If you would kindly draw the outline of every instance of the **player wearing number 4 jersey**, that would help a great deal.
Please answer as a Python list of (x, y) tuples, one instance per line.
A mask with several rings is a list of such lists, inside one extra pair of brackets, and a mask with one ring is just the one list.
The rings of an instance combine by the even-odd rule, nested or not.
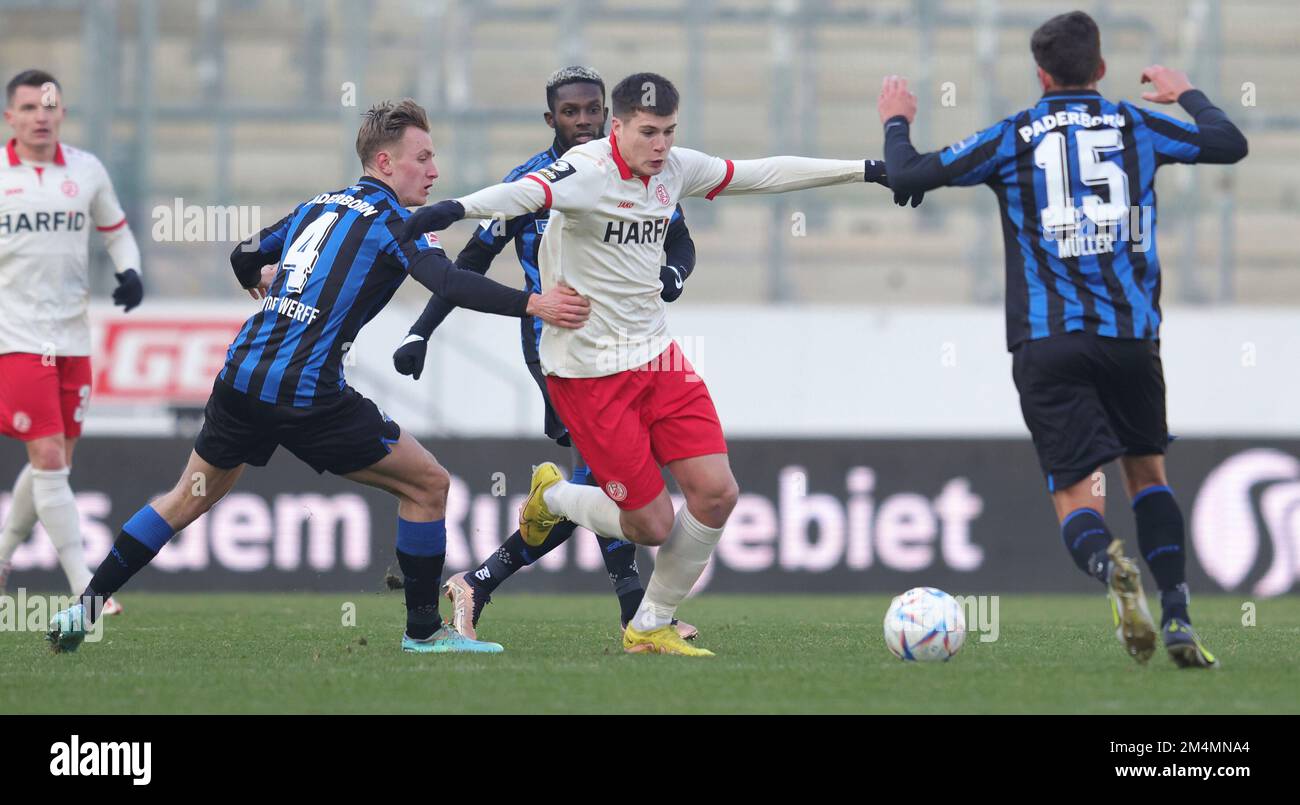
[(454, 303), (477, 310), (513, 316), (535, 315), (560, 326), (582, 326), (588, 305), (563, 289), (539, 295), (507, 288), (473, 272), (456, 270), (431, 232), (412, 242), (398, 240), (409, 206), (423, 203), (437, 174), (426, 112), (411, 100), (374, 106), (366, 115), (357, 137), (357, 152), (365, 173), (354, 185), (307, 200), (279, 222), (236, 247), (230, 258), (238, 282), (262, 303), (232, 343), (205, 410), (205, 421), (177, 486), (130, 517), (75, 607), (59, 612), (47, 637), (58, 651), (76, 650), (105, 600), (153, 558), (173, 536), (211, 508), (232, 488), (246, 465), (263, 466), (281, 444), (318, 472), (328, 471), (386, 491), (397, 497), (396, 553), (404, 578), (408, 622), (400, 646), (409, 653), (500, 652), (500, 645), (468, 639), (442, 623), (437, 604), (445, 551), (445, 506), (450, 477), (428, 452), (369, 400), (346, 384), (342, 360), (361, 328), (379, 312), (408, 275)]
[[(704, 571), (738, 495), (720, 422), (706, 386), (669, 338), (661, 280), (661, 255), (674, 208), (682, 198), (745, 193), (772, 193), (865, 181), (887, 184), (882, 166), (874, 161), (814, 159), (784, 156), (736, 162), (673, 146), (679, 97), (673, 83), (654, 73), (625, 77), (611, 93), (614, 118), (610, 136), (571, 148), (562, 158), (519, 179), (417, 211), (407, 225), (408, 235), (444, 227), (463, 217), (508, 219), (549, 209), (549, 222), (538, 255), (542, 288), (570, 287), (592, 302), (591, 319), (580, 333), (543, 326), (539, 354), (551, 400), (600, 487), (563, 481), (553, 463), (538, 466), (520, 521), (521, 536), (529, 545), (540, 545), (563, 517), (602, 535), (660, 547), (644, 598), (624, 633), (624, 650), (708, 657), (712, 652), (688, 644), (671, 625), (677, 608)], [(660, 470), (666, 467), (681, 488), (687, 503), (675, 513)]]
[(886, 137), (886, 161), (891, 181), (902, 191), (921, 192), (944, 186), (988, 185), (999, 198), (1006, 252), (1007, 334), (1022, 409), (1060, 521), (1064, 542), (1079, 568), (1108, 586), (1118, 639), (1142, 663), (1155, 651), (1156, 633), (1146, 606), (1137, 566), (1125, 555), (1104, 521), (1104, 485), (1094, 481), (1102, 466), (1118, 457), (1135, 514), (1138, 546), (1159, 587), (1162, 608), (1161, 635), (1172, 659), (1181, 667), (1212, 667), (1218, 663), (1191, 628), (1185, 572), (1185, 522), (1167, 482), (1163, 455), (1169, 442), (1159, 344), (1161, 269), (1155, 242), (1155, 171), (1169, 163), (1235, 163), (1247, 154), (1243, 134), (1182, 73), (1156, 65), (1145, 69), (1140, 79), (1155, 86), (1143, 99), (1161, 104), (1177, 101), (1194, 120), (1191, 124), (1129, 103), (1108, 101), (1095, 89), (1105, 73), (1097, 25), (1086, 13), (1074, 12), (1049, 19), (1033, 35), (1031, 44), (1044, 94), (1038, 103), (943, 151), (918, 155), (908, 138), (917, 103), (900, 77), (886, 77), (878, 106)]
[[(112, 300), (129, 311), (141, 302), (140, 254), (105, 167), (90, 153), (59, 142), (65, 112), (60, 85), (51, 74), (31, 69), (14, 77), (7, 85), (5, 119), (14, 132), (0, 156), (0, 434), (24, 441), (29, 463), (20, 471), (0, 538), (0, 593), (6, 588), (14, 552), (39, 521), (57, 550), (62, 568), (75, 594), (86, 586), (91, 574), (85, 562), (79, 515), (69, 480), (70, 467), (91, 392), (88, 240), (91, 227), (100, 233), (117, 270), (118, 284)], [(122, 609), (110, 600), (104, 610), (113, 615)]]

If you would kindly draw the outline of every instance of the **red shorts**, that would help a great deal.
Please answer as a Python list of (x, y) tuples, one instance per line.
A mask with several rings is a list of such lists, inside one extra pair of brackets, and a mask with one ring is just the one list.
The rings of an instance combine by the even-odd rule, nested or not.
[(79, 438), (91, 390), (91, 366), (89, 356), (74, 356), (51, 358), (31, 353), (8, 353), (0, 355), (0, 434), (25, 441), (61, 434), (68, 438)]
[(621, 509), (634, 510), (649, 504), (665, 486), (660, 467), (675, 460), (728, 452), (718, 416), (706, 386), (673, 342), (666, 351), (644, 366), (604, 377), (586, 378), (546, 376), (551, 402), (572, 436), (573, 442), (604, 491)]

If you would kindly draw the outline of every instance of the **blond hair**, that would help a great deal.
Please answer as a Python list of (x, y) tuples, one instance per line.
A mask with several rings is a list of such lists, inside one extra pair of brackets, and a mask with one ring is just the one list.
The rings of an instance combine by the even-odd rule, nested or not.
[(363, 167), (369, 166), (379, 152), (400, 142), (408, 127), (415, 127), (427, 133), (430, 129), (426, 111), (412, 99), (407, 98), (398, 102), (384, 101), (376, 104), (363, 114), (363, 121), (357, 135), (356, 151)]

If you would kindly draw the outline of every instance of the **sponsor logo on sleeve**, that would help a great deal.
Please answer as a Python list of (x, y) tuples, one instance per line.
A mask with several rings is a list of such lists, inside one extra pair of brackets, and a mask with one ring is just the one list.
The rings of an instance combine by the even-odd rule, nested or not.
[(575, 173), (576, 169), (571, 164), (564, 160), (558, 160), (547, 167), (538, 170), (537, 173), (553, 184)]

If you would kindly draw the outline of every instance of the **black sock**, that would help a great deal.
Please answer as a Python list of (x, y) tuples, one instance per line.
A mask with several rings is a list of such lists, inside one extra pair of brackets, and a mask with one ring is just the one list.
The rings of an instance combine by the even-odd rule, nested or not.
[(94, 622), (99, 618), (104, 602), (113, 595), (137, 572), (146, 566), (157, 553), (126, 532), (120, 531), (109, 553), (98, 567), (88, 587), (82, 594), (80, 603), (84, 606), (88, 624)]
[(1082, 571), (1104, 583), (1108, 581), (1110, 561), (1106, 551), (1113, 539), (1102, 516), (1095, 510), (1090, 508), (1082, 508), (1068, 514), (1061, 526), (1062, 537), (1066, 547), (1077, 565)]
[(1175, 616), (1188, 622), (1185, 562), (1185, 525), (1183, 516), (1170, 488), (1162, 485), (1145, 488), (1135, 496), (1133, 506), (1137, 527), (1139, 548), (1160, 590), (1163, 610), (1162, 625)]
[(490, 594), (502, 583), (520, 569), (530, 565), (569, 539), (577, 528), (577, 524), (566, 520), (555, 525), (542, 545), (535, 547), (528, 546), (524, 541), (520, 532), (516, 530), (497, 550), (466, 576), (467, 581), (483, 592)]
[(397, 557), (404, 579), (404, 589), (407, 612), (406, 636), (418, 640), (426, 639), (441, 627), (442, 621), (438, 608), (438, 598), (441, 576), (446, 553), (429, 556), (418, 556), (406, 553), (398, 548)]
[(636, 546), (632, 542), (603, 537), (598, 535), (597, 538), (609, 577), (620, 605), (621, 623), (626, 624), (635, 614), (644, 595), (636, 561)]

